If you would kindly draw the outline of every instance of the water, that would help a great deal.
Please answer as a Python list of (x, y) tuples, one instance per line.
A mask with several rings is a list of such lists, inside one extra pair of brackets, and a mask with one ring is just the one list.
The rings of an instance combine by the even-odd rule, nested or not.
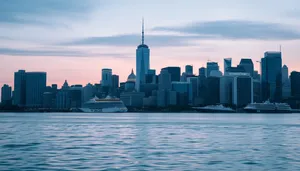
[(300, 115), (258, 115), (236, 114), (149, 114), (133, 114), (129, 113), (119, 114), (105, 114), (59, 113), (52, 114), (44, 113), (23, 113), (17, 114), (0, 113), (0, 170), (84, 170), (169, 170), (228, 170), (232, 171), (243, 170), (264, 171), (268, 170), (277, 171), (287, 170), (300, 171)]

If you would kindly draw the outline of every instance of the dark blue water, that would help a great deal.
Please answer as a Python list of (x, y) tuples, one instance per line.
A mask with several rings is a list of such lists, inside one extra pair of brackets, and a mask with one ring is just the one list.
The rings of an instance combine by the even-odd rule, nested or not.
[(53, 114), (41, 113), (24, 113), (16, 114), (0, 113), (0, 170), (95, 170), (200, 170), (224, 170), (233, 171), (242, 170), (265, 171), (269, 170), (276, 171), (291, 170), (300, 171), (300, 115), (258, 115), (236, 114), (221, 114), (217, 115), (209, 114), (111, 114), (57, 113)]

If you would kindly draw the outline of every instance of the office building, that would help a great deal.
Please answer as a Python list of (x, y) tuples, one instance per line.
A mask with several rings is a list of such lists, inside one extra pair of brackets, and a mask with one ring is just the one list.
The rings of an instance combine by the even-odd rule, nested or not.
[(193, 66), (191, 65), (186, 65), (185, 68), (185, 73), (188, 75), (193, 75)]
[(233, 91), (233, 98), (232, 96), (233, 102), (233, 104), (238, 107), (244, 107), (249, 104), (252, 103), (253, 103), (253, 81), (251, 76), (250, 75), (248, 76), (244, 75), (246, 76), (235, 76), (233, 82), (233, 88), (232, 93)]
[(282, 98), (284, 99), (288, 99), (291, 95), (291, 85), (289, 77), (289, 73), (288, 68), (285, 64), (282, 68)]
[(112, 69), (105, 68), (103, 69), (102, 70), (102, 75), (101, 86), (104, 87), (112, 87)]
[(81, 108), (81, 107), (83, 103), (83, 88), (78, 86), (74, 86), (69, 89), (70, 106), (72, 109), (76, 109)]
[(12, 88), (8, 85), (6, 84), (5, 83), (1, 89), (1, 104), (4, 105), (11, 105), (12, 103)]
[(175, 91), (177, 94), (177, 105), (180, 106), (187, 106), (189, 103), (189, 98), (190, 84), (192, 83), (184, 82), (172, 82), (172, 91)]
[(26, 75), (26, 107), (33, 108), (42, 107), (43, 103), (43, 95), (45, 91), (46, 87), (46, 72), (27, 72)]
[(125, 92), (120, 95), (120, 100), (122, 100), (125, 106), (128, 107), (142, 107), (143, 105), (143, 100), (145, 96), (145, 93), (143, 92)]
[(171, 88), (171, 74), (168, 74), (170, 73), (166, 70), (161, 70), (159, 77), (159, 84), (158, 89), (161, 90), (170, 90)]
[(253, 100), (255, 103), (259, 103), (262, 102), (261, 99), (261, 84), (260, 80), (254, 79), (253, 80)]
[(56, 108), (58, 109), (65, 110), (70, 109), (71, 105), (71, 100), (69, 95), (69, 91), (67, 89), (63, 89), (59, 91), (58, 91), (56, 95)]
[(226, 75), (227, 69), (231, 67), (232, 65), (232, 58), (225, 58), (224, 61), (224, 75)]
[(291, 96), (296, 99), (300, 100), (300, 72), (293, 71), (291, 74), (290, 78), (291, 84)]
[(220, 77), (208, 77), (206, 80), (205, 87), (207, 92), (204, 94), (206, 95), (205, 102), (206, 105), (212, 105), (219, 104), (220, 102)]
[(234, 77), (232, 76), (225, 76), (220, 78), (220, 103), (226, 105), (231, 105), (233, 100), (232, 99), (232, 89)]
[(112, 75), (112, 83), (111, 92), (111, 96), (118, 97), (119, 95), (119, 76), (117, 75)]
[(25, 70), (19, 70), (19, 71), (14, 73), (14, 87), (13, 100), (13, 104), (19, 106), (25, 106), (26, 100), (26, 74)]
[(189, 86), (189, 104), (194, 105), (195, 99), (198, 95), (198, 77), (189, 77), (188, 79), (187, 77), (187, 82), (190, 83)]
[(262, 101), (265, 101), (269, 99), (271, 101), (276, 102), (280, 102), (282, 97), (282, 56), (281, 52), (265, 52), (264, 56), (265, 57), (261, 59), (261, 69), (262, 73), (261, 77), (262, 91)]
[(180, 77), (181, 71), (180, 67), (166, 67), (161, 69), (164, 70), (168, 71), (168, 72), (171, 76), (171, 82), (176, 81), (180, 81)]
[(83, 88), (83, 103), (88, 101), (94, 97), (95, 97), (95, 96), (97, 92), (96, 87), (89, 83)]
[(249, 73), (252, 78), (253, 76), (254, 70), (254, 66), (252, 61), (251, 59), (247, 59), (243, 58), (243, 60), (242, 58), (239, 65), (237, 66), (242, 67), (244, 68), (246, 73)]
[(137, 91), (139, 92), (140, 90), (140, 85), (145, 83), (145, 75), (149, 73), (148, 72), (150, 68), (150, 50), (148, 46), (144, 43), (144, 21), (143, 19), (142, 28), (142, 40), (141, 44), (137, 47), (136, 54), (136, 82), (135, 86)]
[(56, 108), (56, 93), (50, 92), (44, 92), (43, 95), (43, 108), (47, 109), (51, 109)]
[(219, 67), (217, 62), (207, 62), (206, 72), (207, 70), (206, 75), (207, 77), (211, 76), (211, 71), (219, 71)]
[(206, 68), (205, 67), (201, 67), (200, 69), (199, 67), (199, 76), (207, 77), (206, 76)]

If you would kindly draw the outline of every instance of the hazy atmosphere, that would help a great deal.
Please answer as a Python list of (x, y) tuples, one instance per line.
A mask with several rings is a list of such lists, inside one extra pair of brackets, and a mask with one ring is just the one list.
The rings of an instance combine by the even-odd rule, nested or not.
[[(101, 69), (107, 67), (112, 68), (114, 73), (120, 75), (120, 81), (124, 81), (130, 73), (132, 68), (135, 70), (135, 51), (141, 40), (141, 28), (142, 18), (145, 18), (145, 42), (151, 50), (150, 61), (150, 67), (158, 71), (165, 66), (183, 66), (191, 63), (195, 68), (195, 72), (209, 60), (218, 62), (221, 67), (223, 66), (223, 58), (232, 57), (234, 65), (239, 63), (240, 58), (249, 57), (254, 61), (259, 60), (265, 51), (278, 51), (281, 44), (283, 64), (287, 64), (291, 71), (300, 69), (294, 61), (299, 59), (300, 49), (300, 2), (296, 0), (281, 1), (277, 0), (229, 0), (225, 3), (218, 0), (205, 1), (199, 0), (182, 1), (178, 0), (156, 0), (148, 1), (128, 0), (124, 1), (118, 0), (70, 0), (66, 1), (56, 0), (0, 0), (0, 69), (1, 73), (0, 84), (5, 84), (13, 85), (13, 73), (19, 69), (24, 69), (28, 71), (47, 71), (47, 84), (57, 83), (61, 86), (66, 78), (70, 84), (99, 83), (101, 78)], [(256, 71), (260, 69), (256, 63)]]

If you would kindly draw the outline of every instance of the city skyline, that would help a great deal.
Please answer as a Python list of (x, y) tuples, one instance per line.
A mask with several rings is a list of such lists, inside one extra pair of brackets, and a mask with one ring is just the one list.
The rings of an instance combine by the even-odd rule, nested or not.
[[(150, 61), (151, 69), (155, 69), (159, 73), (160, 69), (169, 66), (180, 66), (183, 72), (183, 67), (190, 64), (194, 66), (194, 72), (206, 64), (208, 60), (218, 62), (222, 72), (223, 70), (223, 58), (232, 58), (232, 65), (236, 66), (242, 58), (252, 58), (256, 70), (260, 71), (259, 65), (254, 61), (261, 60), (265, 51), (279, 51), (280, 44), (282, 48), (283, 64), (287, 65), (290, 71), (299, 70), (293, 60), (297, 59), (299, 53), (300, 33), (296, 30), (300, 28), (295, 22), (300, 20), (300, 13), (295, 4), (300, 3), (293, 0), (275, 3), (271, 1), (254, 1), (249, 4), (232, 0), (225, 5), (214, 1), (209, 2), (195, 1), (188, 3), (177, 1), (165, 1), (165, 3), (132, 1), (121, 2), (115, 1), (103, 2), (88, 0), (83, 5), (81, 1), (64, 2), (53, 0), (41, 1), (28, 0), (23, 2), (1, 1), (1, 11), (5, 11), (0, 19), (0, 57), (2, 61), (0, 65), (1, 71), (0, 85), (7, 84), (13, 87), (13, 73), (21, 69), (28, 71), (42, 71), (47, 72), (47, 85), (54, 83), (61, 86), (66, 78), (70, 84), (100, 83), (101, 77), (101, 69), (106, 68), (111, 68), (114, 74), (120, 75), (120, 82), (125, 81), (133, 67), (135, 71), (135, 50), (141, 41), (140, 30), (141, 18), (145, 17), (146, 41), (151, 50)], [(154, 14), (153, 9), (157, 9)], [(111, 18), (108, 22), (107, 17)]]

